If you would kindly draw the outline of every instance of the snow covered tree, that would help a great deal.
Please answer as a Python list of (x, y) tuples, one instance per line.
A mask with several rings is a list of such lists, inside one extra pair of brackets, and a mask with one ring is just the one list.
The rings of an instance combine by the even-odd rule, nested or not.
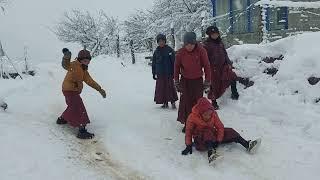
[(152, 11), (155, 17), (152, 19), (156, 19), (152, 25), (151, 23), (152, 30), (156, 30), (168, 33), (170, 32), (171, 22), (176, 30), (177, 34), (181, 34), (184, 31), (197, 31), (201, 29), (202, 22), (202, 18), (208, 18), (200, 16), (204, 13), (208, 17), (212, 8), (211, 2), (208, 0), (162, 0), (155, 2)]
[(139, 10), (136, 13), (131, 16), (125, 21), (124, 22), (124, 27), (125, 35), (124, 40), (129, 43), (131, 39), (133, 41), (135, 49), (145, 49), (147, 48), (149, 39), (154, 37), (149, 35), (149, 27), (152, 21), (150, 12), (146, 12)]
[(141, 39), (141, 37), (146, 38), (155, 37), (159, 33), (163, 33), (169, 35), (171, 31), (171, 27), (175, 29), (176, 40), (181, 41), (183, 34), (187, 31), (196, 31), (200, 36), (202, 29), (203, 31), (202, 27), (211, 25), (206, 20), (211, 18), (212, 10), (212, 5), (210, 0), (159, 0), (155, 1), (153, 7), (148, 12), (139, 11), (133, 16), (129, 18), (127, 28), (133, 32), (138, 32), (142, 36), (138, 38)]
[(119, 32), (118, 20), (112, 17), (107, 16), (103, 11), (100, 11), (97, 17), (95, 17), (88, 12), (83, 12), (79, 10), (73, 10), (70, 12), (66, 12), (61, 22), (56, 26), (55, 33), (58, 37), (61, 40), (68, 43), (77, 43), (81, 45), (90, 51), (94, 57), (101, 54), (108, 54), (116, 52), (117, 40), (117, 36)]

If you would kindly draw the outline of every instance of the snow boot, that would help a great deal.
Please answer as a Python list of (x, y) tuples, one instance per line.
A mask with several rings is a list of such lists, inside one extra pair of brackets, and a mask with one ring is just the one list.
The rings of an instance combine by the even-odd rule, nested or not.
[(172, 102), (171, 105), (172, 105), (172, 109), (175, 109), (173, 110), (177, 109), (175, 102)]
[(0, 107), (4, 110), (6, 110), (8, 106), (7, 103), (2, 103), (1, 105), (0, 103)]
[(160, 107), (164, 109), (170, 108), (169, 107), (168, 103), (165, 103)]
[(182, 133), (185, 133), (186, 129), (186, 125), (185, 125), (182, 130)]
[(85, 127), (80, 127), (79, 130), (77, 137), (77, 138), (82, 139), (93, 139), (94, 135), (93, 133), (89, 133), (86, 129)]
[(58, 125), (62, 125), (67, 124), (67, 121), (65, 120), (61, 117), (59, 117), (56, 122)]
[(261, 144), (261, 139), (260, 138), (253, 141), (250, 140), (249, 142), (249, 146), (247, 150), (250, 154), (254, 154), (260, 146)]
[(213, 106), (215, 110), (219, 110), (220, 108), (216, 100), (212, 100), (212, 106)]
[(208, 158), (209, 164), (213, 161), (215, 160), (220, 156), (217, 152), (215, 148), (211, 149), (209, 149), (208, 152)]
[(238, 100), (239, 98), (239, 94), (237, 90), (236, 83), (237, 85), (236, 81), (232, 81), (231, 84), (231, 91), (232, 93), (231, 98), (234, 100)]

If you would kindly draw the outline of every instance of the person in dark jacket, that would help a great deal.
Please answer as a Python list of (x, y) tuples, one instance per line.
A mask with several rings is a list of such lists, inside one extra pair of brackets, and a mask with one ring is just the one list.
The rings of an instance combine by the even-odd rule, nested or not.
[(207, 97), (212, 100), (212, 104), (215, 109), (219, 109), (219, 107), (216, 100), (222, 96), (227, 88), (231, 85), (231, 93), (232, 91), (231, 99), (238, 100), (239, 96), (236, 86), (237, 75), (233, 72), (232, 67), (232, 63), (228, 56), (227, 52), (221, 38), (220, 33), (218, 28), (214, 26), (211, 26), (207, 28), (206, 34), (208, 35), (208, 39), (204, 42), (204, 46), (207, 51), (210, 63), (212, 77), (211, 82), (211, 86), (210, 91)]
[(171, 102), (172, 108), (176, 110), (176, 106), (175, 103), (178, 99), (177, 93), (175, 88), (174, 85), (173, 76), (174, 72), (175, 52), (170, 46), (166, 45), (166, 36), (162, 34), (158, 34), (156, 38), (158, 45), (159, 45), (155, 51), (153, 55), (152, 62), (152, 69), (153, 79), (156, 80), (156, 84), (154, 100), (157, 104), (163, 104), (161, 108), (168, 108), (168, 102)]
[[(198, 99), (202, 97), (204, 92), (210, 88), (211, 76), (210, 65), (206, 51), (201, 44), (196, 42), (196, 34), (193, 32), (187, 32), (184, 36), (184, 47), (179, 50), (176, 56), (174, 75), (175, 85), (178, 90), (181, 94), (179, 107), (178, 116), (177, 120), (186, 125), (187, 119), (192, 110), (192, 107), (196, 104)], [(185, 132), (185, 126), (184, 127), (181, 132)], [(205, 73), (205, 81), (202, 79)]]

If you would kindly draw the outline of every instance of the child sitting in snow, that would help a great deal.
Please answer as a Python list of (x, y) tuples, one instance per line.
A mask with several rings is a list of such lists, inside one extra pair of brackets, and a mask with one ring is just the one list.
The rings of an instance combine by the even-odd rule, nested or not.
[(78, 56), (76, 61), (70, 62), (71, 58), (71, 53), (68, 49), (64, 48), (63, 50), (64, 58), (63, 56), (62, 66), (67, 72), (62, 86), (62, 90), (65, 97), (66, 103), (68, 106), (62, 115), (57, 119), (57, 124), (69, 124), (74, 127), (79, 127), (79, 132), (77, 137), (81, 139), (90, 139), (94, 137), (94, 133), (89, 133), (86, 129), (86, 125), (90, 122), (89, 118), (82, 100), (80, 96), (83, 88), (83, 82), (84, 82), (96, 90), (106, 99), (106, 93), (101, 87), (101, 86), (92, 79), (88, 71), (88, 66), (90, 62), (91, 58), (90, 52), (84, 49), (79, 52)]
[(209, 163), (217, 157), (216, 150), (219, 144), (223, 144), (235, 142), (235, 143), (239, 143), (246, 148), (249, 153), (253, 153), (258, 147), (261, 143), (260, 139), (253, 141), (248, 141), (241, 137), (240, 134), (231, 128), (225, 128), (214, 109), (214, 108), (207, 98), (200, 98), (197, 103), (193, 108), (192, 112), (189, 116), (187, 120), (186, 133), (185, 138), (186, 148), (182, 151), (182, 155), (192, 154), (192, 138), (194, 139), (195, 147), (198, 151), (208, 150), (208, 157)]

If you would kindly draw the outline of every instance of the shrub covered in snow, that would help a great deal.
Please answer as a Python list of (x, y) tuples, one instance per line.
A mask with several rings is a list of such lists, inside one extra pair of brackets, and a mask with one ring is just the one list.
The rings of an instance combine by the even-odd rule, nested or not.
[(108, 54), (112, 52), (116, 52), (116, 48), (117, 38), (119, 32), (117, 19), (108, 16), (102, 11), (100, 11), (98, 17), (93, 16), (89, 12), (85, 12), (78, 10), (73, 10), (70, 12), (66, 12), (63, 18), (60, 23), (56, 26), (56, 30), (55, 32), (59, 39), (65, 42), (77, 43), (85, 47), (92, 52), (92, 55), (95, 56), (102, 54)]
[[(271, 43), (263, 45), (240, 45), (231, 47), (228, 51), (235, 64), (234, 65), (239, 76), (251, 78), (255, 81), (261, 81), (261, 88), (264, 88), (263, 83), (268, 84), (269, 81), (273, 81), (275, 92), (287, 94), (296, 94), (297, 91), (300, 96), (302, 101), (314, 102), (320, 95), (319, 89), (320, 85), (319, 83), (312, 83), (313, 85), (309, 83), (312, 77), (316, 78), (320, 78), (320, 54), (318, 42), (320, 38), (320, 32), (314, 33), (306, 33), (301, 35), (290, 37)], [(274, 76), (263, 75), (263, 73), (274, 75)]]

